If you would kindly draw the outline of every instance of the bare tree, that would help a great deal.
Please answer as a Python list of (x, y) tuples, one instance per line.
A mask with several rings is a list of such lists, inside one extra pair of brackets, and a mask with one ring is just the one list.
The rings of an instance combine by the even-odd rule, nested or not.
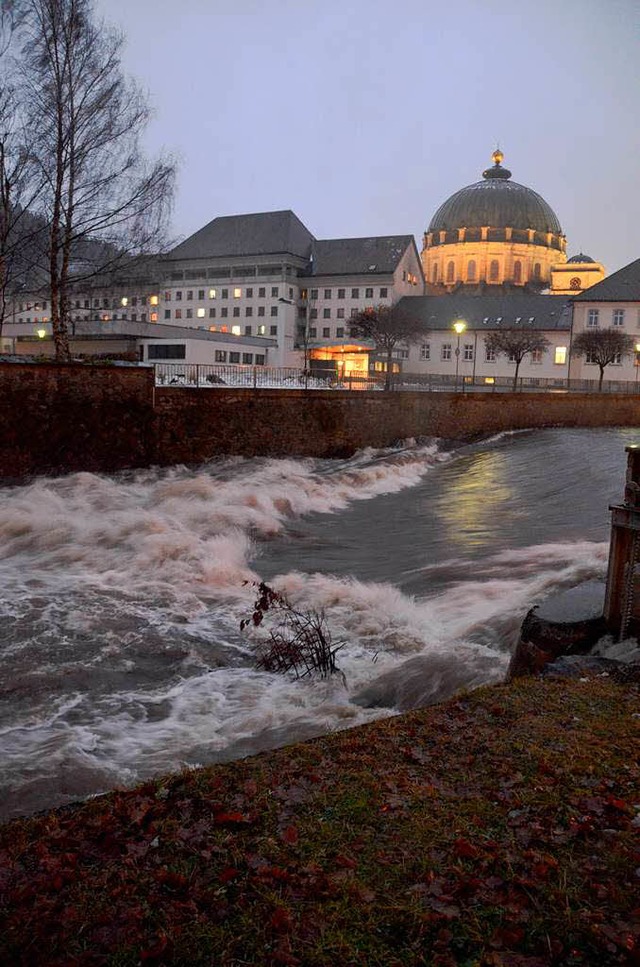
[(485, 338), (485, 349), (500, 355), (507, 355), (510, 361), (515, 363), (515, 370), (513, 380), (513, 390), (516, 390), (520, 366), (526, 355), (536, 352), (545, 352), (550, 345), (549, 341), (541, 332), (524, 328), (504, 328), (506, 329), (492, 331)]
[(372, 340), (379, 352), (386, 354), (387, 364), (385, 383), (385, 390), (391, 389), (392, 381), (393, 354), (397, 344), (413, 342), (425, 332), (423, 324), (409, 311), (396, 305), (379, 305), (363, 310), (350, 320), (350, 331), (353, 336)]
[(586, 362), (597, 364), (600, 372), (598, 389), (602, 390), (604, 371), (609, 364), (621, 362), (622, 358), (631, 354), (634, 349), (634, 341), (631, 336), (617, 329), (594, 329), (579, 332), (574, 338), (571, 349), (572, 356), (585, 357)]
[[(163, 158), (149, 164), (142, 155), (139, 141), (151, 114), (141, 91), (123, 76), (119, 57), (124, 37), (94, 19), (90, 0), (27, 0), (28, 8), (23, 71), (25, 95), (30, 105), (29, 124), (37, 136), (34, 154), (45, 184), (41, 209), (49, 227), (48, 260), (52, 328), (57, 359), (69, 359), (69, 285), (115, 268), (119, 261), (159, 247), (173, 194), (174, 164)], [(96, 260), (76, 274), (73, 263), (83, 243), (100, 241), (106, 245), (90, 247)]]

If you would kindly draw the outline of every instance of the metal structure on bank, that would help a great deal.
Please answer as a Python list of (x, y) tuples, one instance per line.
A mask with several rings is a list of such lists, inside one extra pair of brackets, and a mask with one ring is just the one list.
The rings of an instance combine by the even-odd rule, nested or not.
[(624, 503), (610, 506), (612, 514), (610, 548), (604, 612), (604, 616), (608, 626), (621, 640), (631, 635), (637, 636), (640, 628), (640, 448), (632, 445), (625, 448), (628, 456), (625, 482)]

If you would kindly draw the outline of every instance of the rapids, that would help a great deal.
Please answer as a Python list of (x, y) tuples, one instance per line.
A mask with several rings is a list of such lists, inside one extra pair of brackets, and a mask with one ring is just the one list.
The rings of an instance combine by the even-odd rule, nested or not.
[[(502, 678), (524, 612), (551, 592), (605, 574), (610, 504), (622, 495), (626, 444), (640, 442), (640, 430), (547, 430), (506, 435), (457, 450), (418, 442), (383, 451), (361, 451), (348, 461), (225, 459), (194, 469), (146, 470), (109, 477), (82, 473), (0, 489), (0, 818), (5, 818), (73, 800), (167, 771), (233, 758), (438, 700), (458, 689)], [(253, 640), (238, 627), (254, 599), (251, 583), (263, 577), (299, 604), (324, 609), (334, 637), (346, 643), (338, 658), (345, 680), (297, 681), (256, 671), (252, 665)]]

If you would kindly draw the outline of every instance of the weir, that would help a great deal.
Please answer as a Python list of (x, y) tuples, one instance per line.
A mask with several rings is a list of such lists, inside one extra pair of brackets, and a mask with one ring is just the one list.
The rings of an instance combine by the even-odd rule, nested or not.
[(625, 448), (628, 455), (623, 503), (610, 506), (612, 516), (609, 561), (605, 597), (604, 616), (609, 629), (622, 640), (630, 635), (637, 636), (640, 625), (640, 449), (633, 445)]

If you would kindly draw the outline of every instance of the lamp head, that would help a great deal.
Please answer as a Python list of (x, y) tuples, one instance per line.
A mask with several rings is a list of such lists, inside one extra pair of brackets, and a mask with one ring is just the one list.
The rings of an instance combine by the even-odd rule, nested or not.
[(467, 324), (462, 320), (458, 320), (453, 324), (453, 328), (457, 335), (461, 335), (467, 328)]

